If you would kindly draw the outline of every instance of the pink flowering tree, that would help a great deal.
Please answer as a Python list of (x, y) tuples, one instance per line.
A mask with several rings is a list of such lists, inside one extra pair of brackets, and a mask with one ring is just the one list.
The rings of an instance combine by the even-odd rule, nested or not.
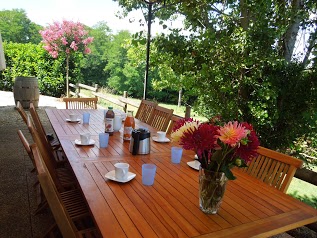
[(40, 33), (43, 39), (42, 42), (45, 44), (44, 47), (53, 58), (56, 58), (60, 55), (64, 55), (66, 59), (66, 85), (67, 97), (69, 97), (69, 78), (68, 80), (69, 72), (69, 63), (70, 55), (75, 52), (80, 52), (88, 55), (91, 51), (88, 45), (93, 42), (93, 37), (87, 37), (88, 32), (84, 28), (83, 24), (65, 20), (61, 23), (55, 22), (44, 29)]

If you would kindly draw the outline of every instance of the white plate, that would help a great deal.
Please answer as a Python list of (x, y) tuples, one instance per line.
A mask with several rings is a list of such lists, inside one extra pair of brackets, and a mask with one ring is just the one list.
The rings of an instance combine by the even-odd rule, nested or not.
[(80, 122), (81, 119), (79, 118), (75, 119), (77, 120), (72, 120), (68, 118), (65, 120), (68, 122)]
[(113, 170), (109, 172), (104, 176), (107, 178), (114, 181), (124, 183), (128, 182), (133, 179), (136, 175), (136, 174), (129, 172), (128, 173), (127, 179), (126, 180), (118, 179), (115, 177), (115, 170)]
[(196, 160), (192, 161), (187, 162), (187, 164), (192, 168), (196, 170), (199, 170), (200, 162)]
[(88, 144), (82, 144), (81, 141), (82, 140), (76, 139), (75, 142), (76, 145), (94, 145), (95, 143), (96, 142), (92, 139), (91, 138)]
[(166, 142), (170, 142), (170, 138), (169, 140), (166, 136), (164, 140), (159, 140), (158, 137), (154, 136), (151, 138), (156, 142), (165, 143)]

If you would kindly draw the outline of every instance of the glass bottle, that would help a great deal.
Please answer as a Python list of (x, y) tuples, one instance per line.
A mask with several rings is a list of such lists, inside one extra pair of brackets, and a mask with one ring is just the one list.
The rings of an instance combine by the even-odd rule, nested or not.
[(127, 140), (131, 140), (132, 131), (135, 127), (135, 123), (133, 115), (133, 111), (128, 111), (127, 116), (124, 123), (124, 130), (123, 139), (129, 141)]
[(108, 110), (105, 116), (105, 132), (108, 133), (110, 134), (108, 135), (113, 135), (113, 131), (114, 131), (113, 127), (114, 123), (114, 119), (115, 113), (114, 115), (113, 107), (108, 107)]

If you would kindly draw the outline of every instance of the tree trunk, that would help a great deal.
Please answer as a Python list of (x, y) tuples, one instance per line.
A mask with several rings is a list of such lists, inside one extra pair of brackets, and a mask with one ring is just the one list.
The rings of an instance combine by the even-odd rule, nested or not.
[(66, 59), (66, 94), (68, 98), (69, 96), (69, 77), (68, 79), (69, 75), (69, 54), (67, 54)]
[(299, 12), (302, 8), (302, 0), (293, 0), (292, 3), (292, 14), (294, 17), (293, 21), (290, 24), (285, 34), (284, 33), (283, 47), (283, 51), (284, 57), (288, 63), (291, 61), (298, 33), (300, 24), (301, 23), (301, 19), (299, 16)]
[(308, 62), (309, 57), (313, 49), (317, 42), (316, 43), (317, 35), (317, 29), (315, 32), (311, 33), (311, 34), (308, 41), (309, 46), (308, 47), (304, 58), (302, 64), (305, 68), (306, 67)]
[(249, 26), (249, 12), (246, 5), (245, 0), (240, 0), (240, 4), (241, 18), (241, 27), (245, 30), (247, 30)]
[(180, 108), (181, 104), (182, 91), (182, 87), (179, 91), (178, 104), (178, 108)]

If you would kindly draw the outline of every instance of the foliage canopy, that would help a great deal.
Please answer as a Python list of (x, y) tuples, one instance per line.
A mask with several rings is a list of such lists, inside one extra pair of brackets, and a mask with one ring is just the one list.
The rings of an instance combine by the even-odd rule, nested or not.
[[(152, 56), (161, 69), (163, 65), (168, 65), (176, 76), (164, 83), (166, 88), (178, 83), (184, 90), (184, 100), (207, 117), (221, 114), (224, 120), (237, 120), (251, 122), (260, 134), (262, 145), (274, 148), (291, 145), (294, 139), (301, 135), (310, 133), (312, 128), (316, 127), (317, 94), (316, 89), (316, 28), (317, 24), (316, 9), (316, 2), (307, 0), (281, 1), (251, 0), (229, 1), (205, 0), (190, 1), (166, 0), (153, 3), (155, 16), (163, 26), (166, 19), (171, 19), (177, 15), (181, 15), (185, 18), (183, 29), (173, 29), (158, 36), (153, 39), (154, 47), (161, 50)], [(145, 1), (129, 0), (117, 0), (124, 7), (126, 11), (141, 8), (146, 12), (147, 5)], [(296, 37), (304, 31), (309, 34), (308, 47), (296, 55)]]

